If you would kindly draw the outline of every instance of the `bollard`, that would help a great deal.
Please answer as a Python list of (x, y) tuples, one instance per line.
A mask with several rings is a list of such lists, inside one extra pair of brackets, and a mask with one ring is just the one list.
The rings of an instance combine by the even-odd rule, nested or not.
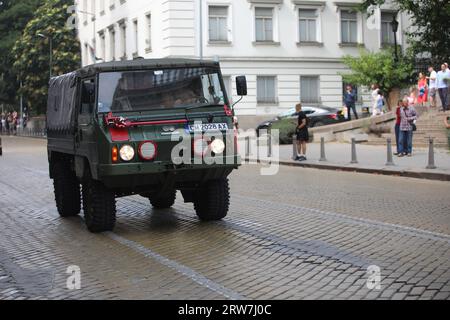
[(270, 158), (272, 157), (272, 139), (271, 130), (269, 130), (268, 133), (268, 142), (267, 157)]
[(292, 160), (296, 160), (297, 158), (297, 151), (298, 153), (297, 146), (297, 137), (295, 134), (292, 136), (293, 146), (293, 153)]
[(357, 159), (356, 150), (356, 143), (355, 138), (352, 138), (351, 141), (351, 163), (354, 164), (358, 163)]
[(248, 159), (250, 155), (250, 138), (251, 137), (247, 136), (245, 138), (245, 157)]
[(0, 156), (2, 156), (2, 139), (0, 136)]
[(392, 150), (392, 142), (391, 138), (387, 138), (387, 159), (386, 166), (393, 166), (395, 165), (393, 161)]
[(425, 167), (428, 169), (434, 169), (436, 168), (434, 158), (434, 141), (433, 137), (429, 137), (429, 148), (428, 161), (428, 165)]
[(325, 146), (324, 137), (321, 137), (321, 142), (320, 153), (320, 157), (319, 161), (328, 161), (326, 160), (325, 151)]

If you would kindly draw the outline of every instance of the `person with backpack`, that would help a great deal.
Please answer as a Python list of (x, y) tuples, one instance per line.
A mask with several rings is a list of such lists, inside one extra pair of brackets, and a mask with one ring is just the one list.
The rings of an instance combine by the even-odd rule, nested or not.
[(309, 140), (309, 136), (307, 118), (306, 114), (302, 110), (302, 104), (299, 102), (296, 106), (296, 110), (298, 117), (298, 121), (296, 129), (297, 149), (297, 157), (294, 159), (298, 161), (303, 161), (307, 160), (306, 155), (306, 145)]

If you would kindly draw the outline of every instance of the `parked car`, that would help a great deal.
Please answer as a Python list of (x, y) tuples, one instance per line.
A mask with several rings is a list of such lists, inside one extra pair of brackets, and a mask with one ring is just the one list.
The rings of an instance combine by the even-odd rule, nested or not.
[[(276, 129), (280, 130), (280, 143), (291, 143), (292, 137), (295, 131), (295, 126), (297, 122), (297, 113), (294, 107), (285, 112), (279, 114), (276, 118), (260, 123), (256, 129), (257, 135), (259, 136), (261, 130)], [(322, 126), (342, 122), (346, 120), (341, 110), (337, 108), (322, 106), (303, 106), (302, 110), (307, 115), (309, 128)]]

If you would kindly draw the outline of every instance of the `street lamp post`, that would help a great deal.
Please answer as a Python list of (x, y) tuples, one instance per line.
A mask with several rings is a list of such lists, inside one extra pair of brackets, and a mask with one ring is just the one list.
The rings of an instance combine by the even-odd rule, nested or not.
[(49, 56), (49, 72), (50, 78), (52, 78), (52, 74), (53, 56), (53, 40), (51, 36), (47, 36), (43, 34), (39, 33), (38, 36), (44, 39), (48, 39), (49, 43), (49, 49), (50, 51)]
[(394, 36), (394, 51), (395, 57), (394, 55), (395, 62), (398, 62), (397, 44), (397, 41), (396, 34), (398, 30), (399, 23), (396, 19), (397, 13), (396, 13), (393, 15), (393, 19), (391, 23), (392, 29)]

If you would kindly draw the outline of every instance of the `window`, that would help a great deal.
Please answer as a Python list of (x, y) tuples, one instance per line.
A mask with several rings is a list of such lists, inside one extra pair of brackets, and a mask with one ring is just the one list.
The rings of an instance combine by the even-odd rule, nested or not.
[(384, 44), (394, 44), (394, 36), (391, 23), (392, 22), (394, 17), (394, 13), (386, 12), (382, 12), (381, 15), (381, 43)]
[(299, 9), (299, 42), (318, 42), (317, 35), (317, 20), (318, 18), (316, 9)]
[(146, 17), (147, 32), (146, 45), (147, 45), (146, 49), (147, 53), (149, 51), (151, 51), (152, 45), (152, 26), (151, 28), (152, 23), (151, 18), (151, 14), (147, 14)]
[(350, 11), (346, 10), (342, 10), (341, 13), (341, 42), (344, 43), (357, 43), (357, 13), (355, 12)]
[(139, 47), (138, 26), (138, 20), (134, 20), (133, 22), (134, 36), (134, 53), (136, 53), (136, 55), (139, 51)]
[(228, 15), (228, 6), (209, 6), (209, 41), (228, 41), (228, 29), (227, 25)]
[(105, 0), (99, 0), (100, 2), (100, 8), (99, 8), (101, 13), (103, 12), (104, 14), (105, 8)]
[(300, 100), (304, 103), (319, 103), (319, 77), (317, 76), (301, 76), (300, 81)]
[(114, 29), (110, 29), (110, 58), (111, 60), (115, 60), (116, 59), (115, 44), (115, 31)]
[(274, 76), (258, 76), (257, 79), (257, 102), (260, 103), (275, 103), (277, 102), (275, 90), (275, 86), (276, 80)]
[(255, 8), (255, 21), (256, 41), (273, 41), (273, 8)]
[(109, 0), (110, 6), (110, 10), (113, 10), (115, 7), (115, 0)]
[(88, 65), (89, 63), (89, 54), (88, 45), (86, 42), (84, 45), (84, 65)]
[(220, 85), (219, 74), (215, 68), (213, 69), (200, 67), (198, 68), (187, 67), (185, 68), (133, 71), (111, 72), (100, 73), (99, 78), (98, 103), (98, 112), (135, 111), (158, 109), (180, 108), (193, 107), (206, 107), (210, 104), (224, 104), (222, 88)]
[(125, 23), (123, 23), (120, 25), (121, 35), (121, 54), (121, 59), (126, 60), (127, 56), (127, 52), (126, 41), (127, 41), (126, 32), (127, 28)]
[(100, 47), (102, 60), (105, 62), (106, 60), (106, 47), (105, 34), (102, 32), (100, 35)]
[(95, 102), (95, 83), (93, 79), (89, 79), (91, 80), (86, 80), (82, 82), (81, 102), (80, 111), (79, 109), (80, 114), (89, 114), (93, 112), (93, 110)]

